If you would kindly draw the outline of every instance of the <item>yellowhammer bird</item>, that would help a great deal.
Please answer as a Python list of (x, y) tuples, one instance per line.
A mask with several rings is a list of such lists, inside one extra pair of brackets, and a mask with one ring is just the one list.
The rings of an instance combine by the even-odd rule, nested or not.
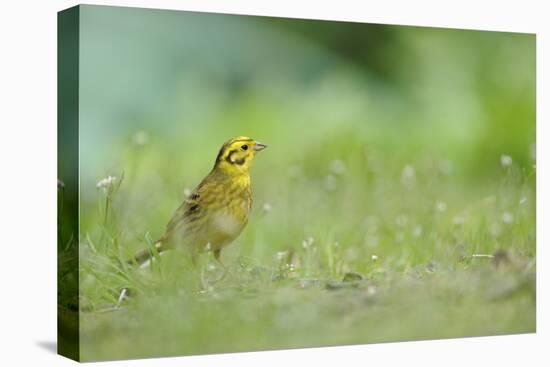
[[(164, 235), (155, 243), (155, 248), (159, 253), (175, 247), (188, 248), (191, 252), (194, 261), (199, 253), (207, 249), (212, 250), (215, 257), (219, 262), (222, 248), (236, 239), (247, 223), (253, 201), (249, 172), (256, 154), (267, 146), (247, 137), (239, 136), (224, 143), (219, 152), (212, 170), (174, 213), (166, 228)], [(134, 261), (141, 265), (147, 263), (153, 254), (151, 250), (147, 249), (136, 254)]]

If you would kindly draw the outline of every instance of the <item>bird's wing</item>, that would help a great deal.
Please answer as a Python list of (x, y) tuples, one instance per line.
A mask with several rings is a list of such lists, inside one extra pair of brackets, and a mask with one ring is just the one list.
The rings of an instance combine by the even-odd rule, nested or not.
[(196, 227), (202, 224), (206, 209), (205, 206), (213, 203), (208, 202), (212, 199), (207, 196), (206, 193), (212, 193), (216, 188), (216, 182), (208, 179), (208, 177), (203, 180), (180, 206), (175, 212), (167, 225), (165, 233), (161, 241), (169, 240), (176, 233), (180, 236), (185, 236), (189, 235), (193, 232), (192, 228)]

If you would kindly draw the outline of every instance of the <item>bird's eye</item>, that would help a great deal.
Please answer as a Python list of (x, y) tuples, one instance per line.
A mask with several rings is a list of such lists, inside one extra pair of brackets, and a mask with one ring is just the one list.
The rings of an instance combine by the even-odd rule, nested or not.
[(248, 149), (248, 145), (242, 145), (241, 148), (243, 150), (247, 150)]

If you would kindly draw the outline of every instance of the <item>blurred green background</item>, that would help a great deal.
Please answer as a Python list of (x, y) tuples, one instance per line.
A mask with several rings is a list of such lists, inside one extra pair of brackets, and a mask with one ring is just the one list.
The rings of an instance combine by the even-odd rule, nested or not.
[[(527, 332), (535, 331), (535, 35), (277, 18), (92, 6), (80, 7), (80, 257), (81, 353), (84, 360), (220, 352)], [(185, 196), (211, 169), (219, 147), (228, 137), (248, 135), (270, 146), (256, 159), (252, 174), (255, 203), (252, 218), (242, 235), (221, 255), (232, 275), (219, 282), (209, 282), (208, 274), (218, 271), (207, 254), (201, 267), (182, 266), (182, 256), (166, 256), (150, 270), (137, 271), (120, 264), (134, 252), (162, 235), (166, 223)], [(118, 312), (101, 312), (116, 302), (120, 288), (128, 286), (136, 293)], [(106, 191), (96, 189), (97, 182), (113, 175), (117, 186)]]

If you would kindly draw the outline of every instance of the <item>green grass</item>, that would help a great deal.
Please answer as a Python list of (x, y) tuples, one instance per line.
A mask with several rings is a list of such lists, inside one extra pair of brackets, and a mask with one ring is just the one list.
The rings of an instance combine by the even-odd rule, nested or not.
[[(227, 269), (225, 274), (210, 254), (204, 254), (195, 267), (184, 251), (173, 251), (158, 259), (151, 268), (139, 270), (124, 265), (135, 251), (152, 244), (183, 197), (183, 190), (201, 177), (192, 169), (184, 173), (157, 165), (166, 152), (153, 145), (147, 150), (130, 148), (120, 165), (127, 168), (122, 181), (118, 174), (116, 186), (106, 192), (98, 190), (83, 204), (80, 250), (81, 359), (96, 360), (305, 347), (535, 332), (535, 197), (534, 168), (522, 169), (514, 163), (504, 168), (494, 156), (494, 172), (486, 176), (464, 176), (456, 166), (450, 171), (447, 162), (421, 152), (408, 156), (375, 147), (367, 148), (351, 136), (345, 140), (349, 150), (342, 155), (342, 144), (327, 145), (320, 154), (312, 147), (299, 158), (284, 157), (286, 169), (274, 169), (279, 149), (276, 144), (257, 157), (253, 171), (255, 202), (252, 218), (242, 235), (221, 254)], [(119, 311), (102, 312), (115, 304), (121, 288), (129, 287), (131, 295)], [(211, 163), (206, 156), (204, 168)]]

